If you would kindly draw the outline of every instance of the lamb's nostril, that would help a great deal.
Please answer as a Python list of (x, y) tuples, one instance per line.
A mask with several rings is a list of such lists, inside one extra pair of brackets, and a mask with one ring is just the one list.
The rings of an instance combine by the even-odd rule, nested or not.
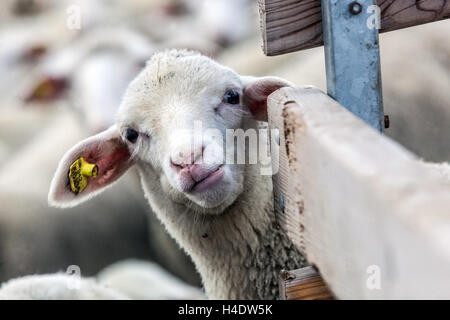
[(191, 163), (200, 164), (201, 164), (203, 160), (203, 156), (205, 147), (202, 147), (200, 152), (197, 152), (195, 155), (193, 152), (192, 156), (193, 162)]
[(203, 147), (198, 149), (194, 152), (186, 152), (188, 153), (179, 152), (170, 158), (170, 162), (171, 166), (177, 169), (191, 168), (194, 164), (201, 164), (203, 160), (203, 155), (205, 148), (206, 147)]
[(183, 159), (179, 159), (179, 158), (175, 160), (171, 158), (170, 161), (172, 167), (178, 170), (184, 169), (186, 168), (188, 169), (194, 164), (193, 157), (192, 155), (191, 157)]
[(171, 157), (170, 162), (171, 167), (176, 168), (174, 169), (180, 170), (186, 167), (188, 165), (181, 163), (183, 162), (174, 161)]

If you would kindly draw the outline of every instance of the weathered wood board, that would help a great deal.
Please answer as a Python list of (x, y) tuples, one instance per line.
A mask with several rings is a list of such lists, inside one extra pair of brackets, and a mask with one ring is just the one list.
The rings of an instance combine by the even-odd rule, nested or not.
[[(263, 41), (263, 49), (265, 54), (270, 56), (283, 54), (300, 50), (319, 46), (323, 44), (322, 29), (321, 0), (259, 0), (260, 16)], [(450, 15), (450, 1), (444, 0), (376, 0), (375, 3), (380, 7), (381, 13), (381, 25), (380, 32), (385, 32), (440, 20), (447, 19)], [(363, 8), (362, 14), (366, 14), (368, 18), (372, 13), (365, 12), (367, 8)]]
[(434, 171), (430, 170), (415, 156), (398, 144), (377, 132), (315, 87), (281, 88), (269, 97), (269, 124), (272, 129), (279, 129), (279, 143), (271, 146), (273, 160), (279, 153), (279, 171), (274, 177), (274, 193), (277, 215), (281, 225), (295, 244), (305, 255), (309, 262), (317, 268), (336, 298), (343, 299), (450, 299), (450, 184)]
[(318, 272), (313, 267), (310, 266), (299, 269), (290, 271), (283, 270), (280, 275), (280, 298), (283, 300), (329, 300), (334, 298)]

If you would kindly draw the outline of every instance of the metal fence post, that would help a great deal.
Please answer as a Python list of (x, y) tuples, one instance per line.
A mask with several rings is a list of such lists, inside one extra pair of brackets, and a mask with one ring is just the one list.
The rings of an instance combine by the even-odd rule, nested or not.
[(382, 90), (380, 68), (380, 60), (377, 22), (379, 10), (375, 5), (373, 0), (361, 0), (357, 1), (345, 0), (322, 0), (322, 22), (326, 64), (327, 84), (328, 95), (369, 124), (382, 132), (384, 128), (384, 115), (382, 101)]

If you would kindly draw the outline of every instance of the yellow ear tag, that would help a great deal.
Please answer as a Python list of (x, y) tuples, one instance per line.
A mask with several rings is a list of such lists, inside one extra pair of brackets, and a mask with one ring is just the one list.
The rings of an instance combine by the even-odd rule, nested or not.
[(96, 177), (98, 173), (98, 166), (95, 164), (91, 164), (83, 159), (85, 158), (81, 157), (71, 164), (69, 171), (69, 178), (71, 189), (73, 193), (78, 194), (83, 191), (86, 186), (88, 182), (87, 177)]

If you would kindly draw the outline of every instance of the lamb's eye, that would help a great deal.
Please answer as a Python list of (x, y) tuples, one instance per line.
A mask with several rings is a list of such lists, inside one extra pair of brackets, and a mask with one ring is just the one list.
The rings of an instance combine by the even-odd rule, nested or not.
[(132, 143), (135, 143), (137, 141), (139, 134), (136, 130), (132, 129), (127, 129), (124, 134), (124, 137), (129, 141)]
[(224, 102), (228, 103), (229, 104), (239, 104), (239, 92), (236, 90), (230, 90), (226, 92), (224, 96)]

